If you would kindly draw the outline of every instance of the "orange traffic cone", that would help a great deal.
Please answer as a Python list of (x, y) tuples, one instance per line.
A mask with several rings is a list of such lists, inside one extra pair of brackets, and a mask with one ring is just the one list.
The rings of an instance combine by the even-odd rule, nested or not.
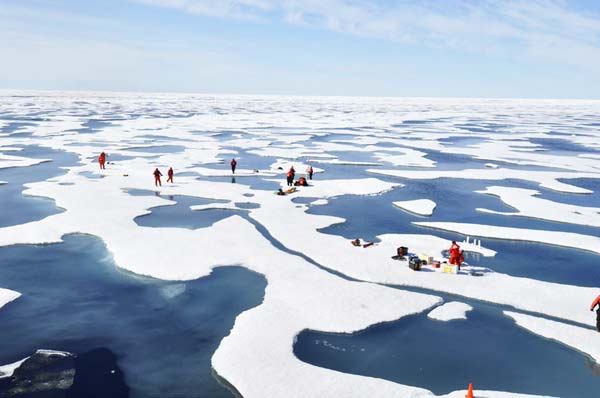
[(465, 394), (465, 398), (474, 398), (473, 391), (473, 385), (474, 384), (470, 383), (468, 388), (468, 392), (466, 396)]

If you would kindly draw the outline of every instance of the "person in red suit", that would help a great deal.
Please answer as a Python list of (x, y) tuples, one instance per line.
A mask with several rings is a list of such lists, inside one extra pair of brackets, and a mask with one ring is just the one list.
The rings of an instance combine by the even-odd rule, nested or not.
[(102, 151), (98, 158), (99, 166), (100, 164), (100, 169), (105, 169), (106, 156), (107, 155), (103, 152)]
[(233, 158), (230, 163), (231, 168), (232, 172), (233, 175), (235, 172), (236, 167), (237, 163), (235, 159)]
[(155, 186), (162, 186), (160, 176), (161, 178), (162, 174), (158, 168), (157, 167), (153, 173), (153, 174), (155, 178)]
[(460, 257), (460, 246), (454, 241), (452, 241), (452, 244), (449, 250), (450, 257), (449, 258), (449, 263), (451, 264), (455, 264), (459, 265)]
[(592, 303), (590, 307), (590, 311), (594, 311), (594, 310), (596, 306), (598, 307), (596, 311), (597, 311), (597, 316), (596, 327), (598, 332), (600, 332), (600, 294)]
[(170, 167), (167, 174), (168, 176), (167, 182), (169, 182), (173, 183), (173, 177), (174, 173), (172, 167)]

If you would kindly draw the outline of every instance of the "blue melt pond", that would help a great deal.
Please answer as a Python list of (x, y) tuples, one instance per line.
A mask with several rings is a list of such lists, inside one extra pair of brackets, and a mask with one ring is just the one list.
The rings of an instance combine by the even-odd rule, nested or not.
[[(227, 203), (228, 201), (178, 195), (176, 196), (166, 196), (165, 199), (176, 201), (176, 203), (172, 205), (157, 206), (150, 209), (150, 214), (137, 217), (133, 220), (140, 226), (149, 227), (175, 227), (191, 229), (196, 229), (209, 227), (215, 223), (236, 214), (245, 216), (246, 212), (242, 210), (222, 209), (218, 208), (219, 204)], [(206, 205), (213, 204), (217, 208), (194, 211), (190, 210), (190, 206), (197, 205)], [(129, 193), (133, 195), (146, 195), (151, 194), (160, 195), (151, 191), (137, 190), (130, 190)]]
[(171, 282), (137, 276), (116, 268), (102, 241), (91, 236), (68, 235), (63, 244), (44, 246), (13, 246), (0, 249), (0, 278), (2, 285), (23, 293), (20, 298), (2, 308), (0, 314), (0, 364), (10, 363), (28, 356), (38, 348), (63, 350), (80, 354), (96, 347), (106, 347), (116, 354), (133, 398), (191, 397), (198, 396), (229, 398), (234, 396), (214, 378), (209, 360), (224, 336), (228, 335), (238, 314), (261, 303), (263, 299), (266, 280), (260, 275), (239, 267), (216, 268), (210, 276), (193, 281)]
[(443, 394), (466, 388), (469, 382), (474, 382), (476, 389), (505, 391), (541, 395), (587, 398), (594, 396), (600, 391), (600, 377), (594, 376), (600, 370), (599, 366), (583, 355), (552, 341), (541, 338), (522, 329), (493, 306), (470, 303), (475, 309), (467, 314), (468, 319), (443, 322), (429, 319), (425, 313), (404, 318), (396, 322), (377, 325), (355, 334), (335, 334), (312, 331), (301, 332), (293, 350), (299, 359), (314, 365), (347, 373), (375, 377), (430, 390), (436, 394)]
[(0, 227), (15, 225), (39, 220), (48, 216), (64, 211), (56, 207), (53, 200), (46, 198), (27, 196), (23, 196), (24, 184), (42, 181), (53, 178), (66, 173), (61, 167), (75, 166), (78, 162), (78, 157), (74, 154), (67, 152), (53, 150), (45, 147), (35, 146), (24, 146), (22, 151), (17, 152), (19, 156), (37, 159), (51, 159), (51, 161), (27, 167), (19, 167), (0, 169), (0, 179), (8, 183), (0, 186), (0, 195), (3, 209), (11, 209), (0, 213)]

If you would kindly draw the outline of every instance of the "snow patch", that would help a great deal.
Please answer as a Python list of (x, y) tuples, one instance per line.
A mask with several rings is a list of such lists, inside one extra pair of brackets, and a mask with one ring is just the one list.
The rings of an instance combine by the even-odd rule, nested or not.
[(467, 319), (466, 313), (473, 309), (470, 305), (460, 302), (448, 302), (436, 308), (429, 312), (428, 317), (440, 321), (447, 321), (463, 319)]
[(433, 201), (428, 199), (420, 199), (418, 200), (402, 201), (398, 201), (392, 202), (395, 206), (407, 211), (413, 213), (423, 216), (431, 216), (437, 204)]
[(18, 292), (14, 291), (8, 289), (0, 288), (0, 308), (1, 308), (5, 305), (15, 300), (21, 296), (22, 295)]
[(12, 363), (0, 366), (0, 379), (11, 377), (16, 369), (20, 367), (29, 357), (27, 357), (23, 359)]

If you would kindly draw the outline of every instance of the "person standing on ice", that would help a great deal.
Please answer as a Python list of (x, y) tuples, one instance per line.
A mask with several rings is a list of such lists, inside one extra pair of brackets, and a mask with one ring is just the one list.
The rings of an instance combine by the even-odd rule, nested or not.
[(292, 171), (293, 170), (289, 170), (287, 174), (287, 186), (293, 186), (294, 176), (294, 175)]
[(465, 261), (464, 256), (464, 250), (461, 249), (459, 252), (459, 256), (457, 262), (459, 272), (460, 270), (460, 268), (463, 262)]
[(232, 174), (235, 174), (235, 170), (237, 163), (235, 159), (233, 157), (230, 163), (231, 168), (232, 172)]
[(106, 156), (105, 152), (101, 152), (101, 153), (98, 158), (99, 166), (100, 164), (100, 169), (104, 170), (105, 168)]
[(161, 178), (162, 174), (158, 168), (157, 167), (153, 173), (153, 174), (155, 178), (155, 186), (162, 186), (160, 176)]
[(167, 174), (168, 176), (167, 182), (169, 182), (173, 183), (173, 177), (174, 173), (172, 167), (170, 167)]
[(600, 332), (600, 294), (592, 303), (590, 307), (590, 311), (594, 311), (595, 307), (598, 306), (597, 312), (597, 316), (596, 327), (598, 332)]
[(458, 264), (459, 266), (460, 252), (460, 246), (455, 242), (457, 241), (452, 241), (452, 244), (449, 250), (449, 255), (450, 253), (449, 259), (449, 263), (452, 264)]
[(309, 165), (308, 170), (307, 168), (307, 173), (309, 177), (310, 180), (312, 180), (312, 178), (314, 171), (312, 167), (312, 166)]

